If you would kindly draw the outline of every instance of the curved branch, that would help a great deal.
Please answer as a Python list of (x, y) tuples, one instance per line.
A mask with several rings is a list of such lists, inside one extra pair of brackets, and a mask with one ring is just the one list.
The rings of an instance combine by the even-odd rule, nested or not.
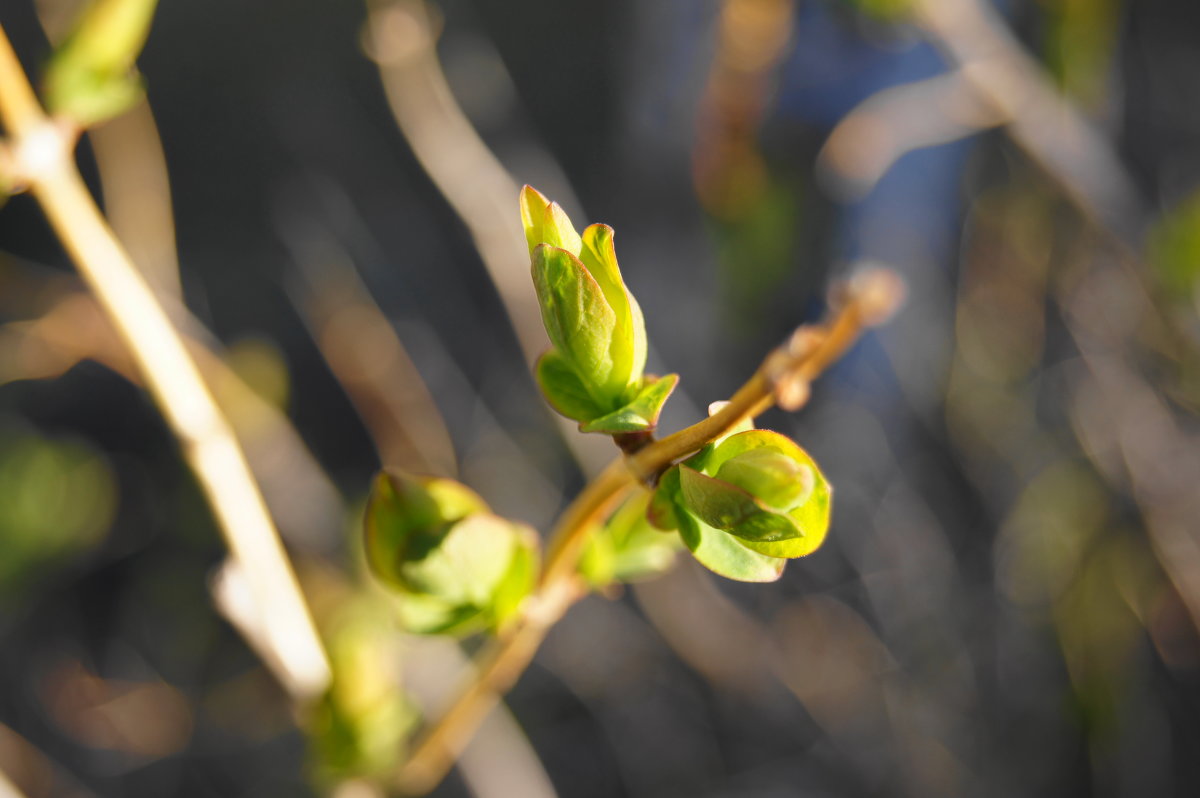
[(493, 640), (478, 657), (476, 671), (450, 708), (426, 731), (398, 778), (400, 789), (411, 794), (423, 794), (438, 784), (502, 693), (511, 688), (532, 659), (547, 632), (586, 591), (574, 572), (588, 535), (622, 496), (639, 483), (652, 479), (664, 469), (735, 427), (742, 419), (753, 418), (777, 403), (789, 410), (798, 410), (808, 399), (807, 385), (843, 354), (865, 328), (883, 322), (903, 299), (903, 284), (893, 272), (874, 270), (857, 275), (848, 285), (842, 305), (829, 323), (816, 327), (801, 327), (785, 345), (770, 353), (756, 372), (716, 414), (644, 448), (634, 455), (613, 462), (568, 506), (551, 534), (539, 589), (530, 601), (522, 620), (505, 636)]

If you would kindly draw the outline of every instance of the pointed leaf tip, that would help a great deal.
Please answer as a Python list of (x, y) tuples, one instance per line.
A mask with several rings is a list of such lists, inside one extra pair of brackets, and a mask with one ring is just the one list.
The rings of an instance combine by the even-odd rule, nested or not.
[(678, 383), (678, 375), (673, 374), (658, 378), (647, 378), (646, 383), (633, 400), (612, 412), (580, 425), (580, 431), (587, 433), (616, 434), (651, 430), (656, 427), (663, 406)]
[(566, 213), (557, 202), (551, 202), (545, 208), (542, 223), (543, 242), (568, 251), (578, 259), (582, 249), (582, 241)]
[(545, 239), (542, 230), (545, 211), (550, 202), (546, 197), (529, 185), (525, 185), (520, 192), (519, 201), (522, 223), (528, 246), (531, 255), (538, 244), (543, 243)]

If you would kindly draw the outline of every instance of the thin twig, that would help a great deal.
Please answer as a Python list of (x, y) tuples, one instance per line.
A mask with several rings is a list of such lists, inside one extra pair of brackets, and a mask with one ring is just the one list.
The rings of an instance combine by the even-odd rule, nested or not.
[[(144, 97), (125, 112), (86, 131), (95, 161), (104, 213), (119, 240), (157, 293), (178, 303), (181, 296), (181, 285), (170, 184), (162, 141), (148, 100)], [(60, 46), (78, 22), (78, 4), (41, 1), (34, 5), (42, 28), (53, 47)]]
[[(466, 226), (505, 309), (527, 363), (532, 366), (548, 345), (535, 295), (528, 288), (529, 264), (521, 229), (513, 223), (518, 184), (484, 142), (453, 95), (437, 56), (435, 23), (424, 0), (372, 2), (364, 34), (368, 54), (377, 62), (390, 108), (398, 126), (420, 164)], [(579, 436), (575, 423), (556, 415), (554, 419), (569, 449), (588, 475), (600, 470), (612, 451), (599, 436)]]
[(831, 189), (843, 200), (857, 200), (869, 194), (902, 156), (912, 151), (965, 138), (1009, 122), (1009, 117), (979, 97), (978, 89), (966, 78), (961, 68), (929, 78), (886, 88), (871, 95), (856, 106), (837, 123), (817, 157), (817, 170)]
[(407, 471), (452, 476), (457, 474), (458, 464), (451, 435), (426, 383), (397, 332), (359, 276), (350, 257), (332, 236), (323, 235), (309, 219), (289, 225), (286, 238), (300, 272), (292, 298), (323, 358), (357, 410), (370, 435), (382, 463)]
[[(180, 310), (176, 316), (184, 341), (244, 449), (271, 513), (287, 543), (309, 549), (329, 549), (343, 507), (339, 494), (285, 414), (248, 385), (222, 358), (211, 334), (196, 318)], [(54, 295), (52, 304), (36, 319), (10, 322), (0, 327), (0, 384), (16, 379), (44, 379), (58, 377), (84, 359), (94, 360), (141, 387), (143, 382), (134, 361), (94, 298), (68, 278), (69, 288), (45, 286), (40, 290)]]
[(807, 385), (844, 353), (865, 327), (883, 322), (900, 302), (904, 293), (900, 279), (889, 271), (875, 270), (852, 279), (842, 306), (830, 323), (814, 328), (801, 328), (786, 345), (772, 352), (755, 373), (720, 411), (696, 424), (648, 446), (632, 456), (614, 461), (582, 491), (561, 517), (550, 537), (539, 589), (530, 600), (523, 619), (505, 636), (494, 640), (485, 649), (470, 680), (453, 705), (427, 730), (399, 776), (399, 788), (410, 794), (423, 794), (437, 785), (500, 696), (514, 684), (533, 657), (548, 631), (574, 602), (586, 594), (574, 571), (587, 537), (611, 507), (630, 490), (734, 427), (744, 419), (762, 414), (781, 396), (794, 398), (787, 409), (797, 410), (807, 399), (807, 390), (796, 392), (796, 385)]
[(178, 302), (181, 296), (181, 283), (170, 185), (163, 147), (154, 116), (147, 100), (143, 100), (123, 114), (87, 132), (96, 163), (105, 213), (117, 236), (154, 289)]
[(73, 163), (68, 138), (42, 111), (5, 32), (0, 27), (0, 114), (25, 178), (63, 244), (136, 361), (149, 390), (179, 440), (185, 456), (207, 496), (229, 546), (250, 581), (255, 601), (274, 644), (287, 666), (293, 694), (310, 697), (323, 689), (330, 677), (329, 666), (296, 579), (244, 455), (174, 326), (106, 223)]
[(1026, 52), (993, 8), (979, 0), (916, 0), (916, 20), (936, 46), (960, 67), (960, 73), (984, 101), (1005, 118), (1004, 124), (1015, 143), (1048, 174), (1090, 223), (1136, 253), (1147, 215), (1137, 188), (1106, 138), (1068, 101), (1057, 92), (1033, 57)]
[(3, 771), (0, 771), (0, 798), (25, 798), (24, 794), (17, 787), (6, 775)]

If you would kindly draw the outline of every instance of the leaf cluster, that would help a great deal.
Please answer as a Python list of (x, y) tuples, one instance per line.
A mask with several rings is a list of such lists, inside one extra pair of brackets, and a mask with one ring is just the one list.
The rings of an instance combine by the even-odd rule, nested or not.
[(662, 407), (678, 382), (677, 374), (658, 377), (644, 375), (647, 347), (644, 319), (640, 308), (623, 281), (615, 254), (613, 229), (605, 224), (592, 224), (579, 235), (562, 208), (527, 185), (520, 195), (521, 216), (530, 253), (532, 276), (547, 334), (553, 346), (536, 364), (536, 378), (549, 404), (560, 414), (579, 422), (581, 431), (613, 435), (654, 430)]
[(686, 546), (701, 564), (724, 577), (741, 581), (768, 582), (779, 578), (788, 559), (802, 557), (815, 551), (823, 542), (830, 521), (831, 489), (817, 465), (807, 453), (787, 437), (767, 430), (745, 429), (704, 447), (696, 455), (670, 468), (661, 479), (649, 507), (649, 521), (662, 530), (678, 530)]
[[(683, 545), (706, 567), (731, 579), (758, 582), (777, 580), (787, 560), (811, 553), (822, 543), (829, 525), (831, 488), (808, 453), (781, 434), (755, 429), (747, 421), (665, 471), (653, 492), (639, 490), (590, 533), (575, 571), (596, 589), (658, 574), (669, 568)], [(647, 347), (642, 311), (620, 277), (610, 226), (595, 223), (579, 234), (561, 208), (527, 185), (520, 194), (520, 213), (530, 253), (532, 278), (552, 349), (537, 362), (536, 377), (551, 407), (579, 422), (581, 431), (621, 436), (631, 433), (650, 434), (677, 380), (675, 375), (657, 378), (643, 374)], [(540, 555), (537, 535), (524, 525), (496, 516), (477, 494), (453, 480), (386, 471), (377, 477), (367, 512), (365, 550), (372, 572), (400, 594), (400, 615), (410, 632), (462, 635), (480, 631), (500, 632), (520, 615), (522, 603), (537, 587)]]
[(415, 633), (464, 634), (482, 630), (498, 631), (514, 618), (522, 600), (533, 590), (539, 558), (536, 532), (527, 526), (496, 516), (477, 494), (454, 480), (385, 471), (375, 481), (366, 517), (365, 554), (373, 574), (404, 595), (399, 607), (405, 626)]

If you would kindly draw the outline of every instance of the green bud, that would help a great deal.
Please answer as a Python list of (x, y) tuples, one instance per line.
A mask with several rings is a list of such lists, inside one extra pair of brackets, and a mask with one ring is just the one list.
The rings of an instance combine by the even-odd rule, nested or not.
[(829, 526), (831, 489), (813, 460), (798, 446), (783, 435), (763, 430), (747, 430), (727, 437), (665, 473), (649, 505), (648, 520), (660, 528), (676, 528), (701, 564), (722, 575), (744, 581), (769, 581), (781, 574), (782, 560), (808, 555), (822, 544)]
[(157, 0), (93, 0), (83, 12), (65, 41), (55, 52), (46, 68), (43, 89), (44, 101), (52, 113), (69, 117), (82, 127), (88, 127), (120, 114), (140, 100), (143, 95), (142, 82), (136, 71), (135, 62), (146, 41)]
[(365, 522), (367, 564), (378, 577), (401, 593), (400, 613), (410, 631), (421, 633), (467, 633), (481, 628), (500, 629), (517, 614), (521, 602), (533, 590), (538, 560), (536, 534), (529, 528), (494, 515), (479, 496), (455, 481), (385, 471), (376, 480)]
[(332, 667), (332, 680), (326, 692), (306, 713), (306, 730), (308, 734), (308, 768), (316, 783), (328, 788), (352, 778), (378, 779), (393, 771), (404, 758), (407, 739), (420, 719), (418, 709), (406, 696), (399, 682), (399, 668), (395, 648), (395, 620), (387, 605), (375, 596), (355, 595), (340, 600), (335, 610), (322, 619), (321, 629)]
[(800, 504), (810, 495), (814, 485), (813, 471), (810, 467), (793, 459), (783, 452), (772, 447), (764, 447), (742, 453), (727, 460), (717, 472), (716, 478), (740, 487), (776, 512), (786, 512)]
[(551, 202), (539, 192), (526, 184), (520, 195), (520, 206), (523, 225), (528, 246), (531, 255), (538, 245), (545, 244), (565, 250), (578, 258), (582, 249), (582, 241), (564, 210), (556, 203)]
[(643, 491), (631, 496), (592, 535), (581, 559), (579, 569), (589, 583), (597, 587), (603, 587), (614, 582), (629, 582), (652, 577), (667, 571), (674, 563), (680, 542), (678, 536), (665, 534), (646, 521), (650, 494)]
[(611, 226), (592, 224), (580, 236), (561, 208), (527, 185), (520, 195), (521, 216), (532, 263), (532, 275), (545, 327), (554, 348), (539, 362), (536, 376), (551, 405), (560, 413), (581, 423), (583, 430), (610, 434), (651, 429), (657, 422), (658, 413), (675, 383), (644, 377), (647, 346), (644, 320), (639, 306), (625, 286), (616, 259)]

